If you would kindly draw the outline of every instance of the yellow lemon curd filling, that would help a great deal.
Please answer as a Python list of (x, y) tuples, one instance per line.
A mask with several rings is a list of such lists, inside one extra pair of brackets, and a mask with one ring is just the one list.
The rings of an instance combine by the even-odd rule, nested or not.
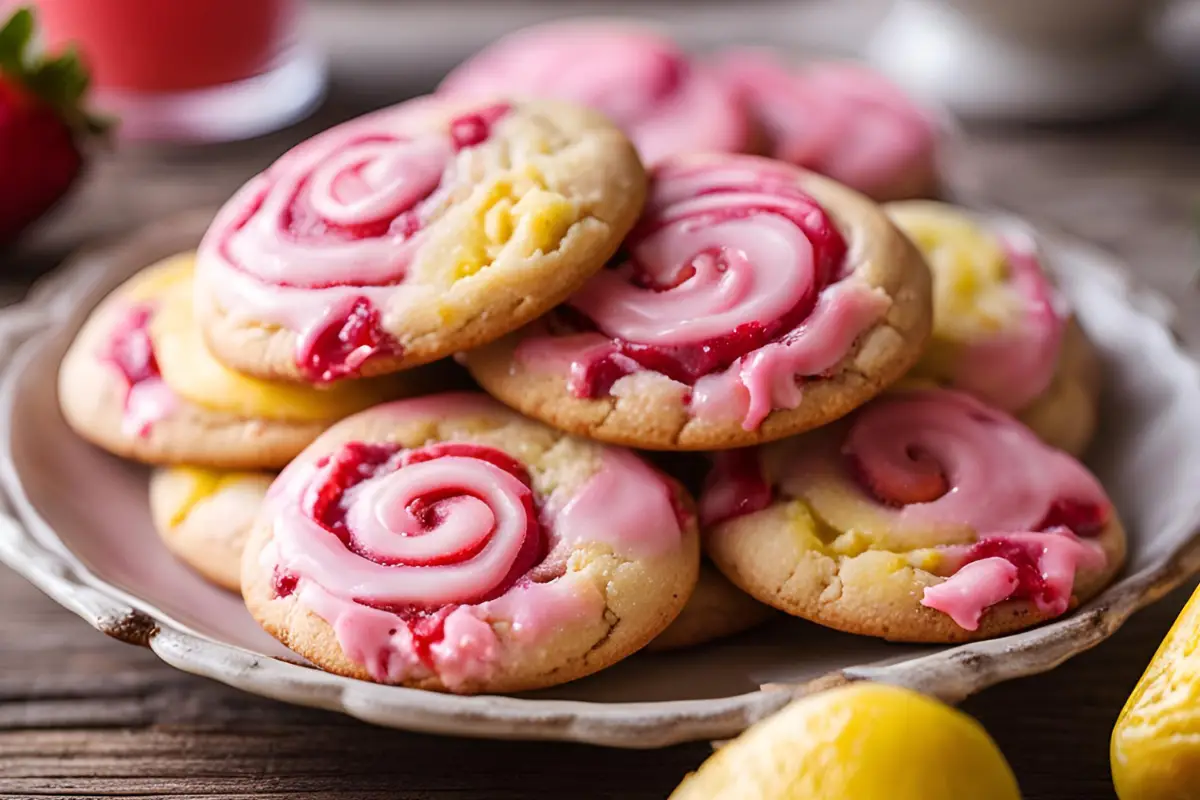
[(953, 567), (953, 560), (946, 558), (941, 547), (974, 543), (977, 534), (969, 526), (925, 523), (918, 525), (904, 522), (890, 509), (883, 508), (859, 486), (845, 478), (832, 466), (822, 473), (819, 466), (805, 472), (803, 481), (795, 482), (789, 461), (773, 454), (762, 463), (764, 478), (768, 484), (779, 486), (788, 500), (779, 506), (781, 515), (779, 523), (789, 534), (799, 549), (835, 559), (852, 559), (871, 551), (870, 563), (890, 572), (909, 567), (940, 575)]
[(946, 372), (952, 368), (958, 346), (994, 336), (1019, 322), (1023, 306), (1022, 299), (1009, 282), (1008, 260), (1000, 241), (968, 214), (950, 205), (923, 201), (890, 204), (887, 208), (888, 216), (914, 243), (925, 257), (933, 276), (933, 310), (934, 328), (929, 349), (913, 372), (917, 375), (936, 379), (954, 377)]
[(544, 178), (534, 166), (528, 165), (521, 170), (507, 174), (480, 188), (468, 203), (471, 220), (458, 240), (453, 279), (457, 280), (474, 275), (509, 250), (517, 257), (526, 258), (556, 250), (569, 229), (580, 217), (579, 206), (562, 195), (547, 188)]
[[(877, 556), (871, 563), (887, 572), (894, 572), (909, 567), (940, 575), (949, 565), (943, 554), (937, 549), (938, 545), (967, 542), (970, 536), (961, 532), (944, 530), (906, 531), (899, 535), (887, 525), (878, 514), (872, 514), (869, 509), (847, 528), (839, 529), (817, 513), (810, 503), (800, 499), (792, 499), (785, 505), (786, 527), (801, 549), (836, 559), (855, 558), (872, 550)], [(893, 557), (884, 560), (883, 554)]]
[(182, 523), (201, 502), (215, 495), (221, 491), (244, 480), (257, 478), (260, 473), (255, 473), (209, 469), (191, 466), (170, 467), (170, 473), (186, 482), (188, 490), (179, 496), (169, 518), (169, 524), (173, 527)]
[(386, 385), (378, 381), (345, 382), (323, 387), (271, 382), (248, 377), (227, 368), (209, 353), (193, 315), (192, 302), (193, 252), (172, 257), (148, 269), (144, 278), (129, 288), (128, 296), (138, 302), (155, 302), (157, 307), (150, 325), (150, 332), (162, 380), (180, 397), (205, 408), (242, 417), (300, 423), (329, 421), (354, 413), (386, 399)]

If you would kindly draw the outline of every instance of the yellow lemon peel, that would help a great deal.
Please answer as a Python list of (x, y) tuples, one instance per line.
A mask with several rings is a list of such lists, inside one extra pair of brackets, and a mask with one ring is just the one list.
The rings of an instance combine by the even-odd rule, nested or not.
[(1016, 779), (993, 740), (974, 719), (929, 697), (901, 688), (861, 682), (805, 697), (753, 727), (709, 758), (696, 772), (688, 776), (671, 796), (671, 800), (948, 800), (1021, 800)]
[(1114, 785), (1121, 800), (1172, 800), (1193, 796), (1200, 783), (1200, 589), (1197, 589), (1177, 619), (1127, 701), (1113, 730), (1110, 753)]

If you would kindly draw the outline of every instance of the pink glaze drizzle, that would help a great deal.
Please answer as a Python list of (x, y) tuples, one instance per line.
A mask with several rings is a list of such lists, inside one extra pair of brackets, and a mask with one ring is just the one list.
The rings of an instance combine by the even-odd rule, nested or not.
[(743, 97), (769, 138), (770, 156), (825, 174), (867, 194), (887, 193), (890, 187), (916, 174), (919, 180), (932, 172), (937, 131), (931, 117), (900, 89), (881, 75), (859, 65), (826, 63), (794, 68), (767, 51), (746, 50), (732, 52), (719, 62), (719, 74)]
[[(977, 630), (981, 616), (991, 606), (1008, 599), (1024, 599), (1033, 601), (1038, 610), (1050, 616), (1059, 616), (1069, 608), (1076, 573), (1082, 569), (1098, 571), (1104, 568), (1107, 558), (1098, 543), (1079, 538), (1067, 528), (1057, 527), (1043, 532), (1019, 533), (983, 537), (977, 545), (967, 548), (947, 548), (951, 557), (961, 557), (962, 565), (943, 582), (925, 589), (921, 604), (945, 613), (966, 630)], [(1000, 551), (1005, 555), (986, 555)]]
[(535, 27), (515, 33), (490, 46), (452, 71), (439, 88), (439, 94), (483, 97), (516, 93), (549, 97), (578, 103), (602, 112), (628, 133), (646, 164), (653, 164), (671, 154), (704, 152), (738, 152), (746, 149), (750, 141), (750, 126), (745, 107), (732, 87), (726, 86), (709, 68), (692, 63), (672, 41), (652, 32), (627, 27), (562, 23)]
[(1044, 272), (1032, 241), (1009, 237), (1004, 240), (1009, 270), (1009, 285), (1023, 300), (1023, 311), (1019, 323), (993, 336), (964, 344), (956, 356), (953, 385), (1008, 411), (1020, 411), (1047, 390), (1055, 376), (1068, 314), (1060, 298)]
[[(521, 464), (494, 448), (449, 442), (411, 451), (352, 442), (319, 462), (302, 456), (280, 475), (267, 497), (275, 539), (264, 552), (264, 567), (289, 577), (299, 602), (330, 623), (345, 653), (378, 681), (395, 682), (438, 676), (450, 690), (485, 682), (504, 666), (506, 645), (497, 637), (492, 623), (507, 623), (515, 643), (539, 647), (546, 637), (601, 619), (605, 601), (595, 589), (568, 574), (542, 582), (531, 581), (527, 574), (550, 551), (595, 542), (629, 558), (654, 557), (681, 545), (682, 527), (673, 513), (666, 481), (629, 452), (606, 450), (599, 469), (575, 495), (540, 506)], [(390, 404), (371, 411), (401, 418), (422, 417), (440, 398)], [(475, 409), (470, 395), (446, 396), (446, 411)], [(496, 412), (492, 404), (480, 400), (478, 407)]]
[[(199, 247), (196, 278), (212, 292), (223, 311), (234, 317), (282, 327), (299, 334), (298, 364), (314, 381), (354, 374), (367, 357), (399, 351), (399, 345), (386, 334), (379, 315), (386, 314), (424, 237), (425, 226), (444, 202), (444, 183), (453, 170), (455, 152), (487, 141), (492, 127), (509, 109), (495, 104), (461, 116), (440, 133), (422, 132), (422, 121), (441, 104), (436, 99), (420, 98), (349, 121), (298, 145), (240, 189), (220, 211)], [(349, 347), (333, 343), (329, 354), (314, 353), (313, 344), (329, 329), (337, 330), (354, 325), (359, 334)], [(348, 317), (352, 312), (371, 327)]]
[(628, 256), (597, 275), (567, 303), (575, 314), (598, 331), (558, 336), (531, 334), (518, 348), (515, 356), (519, 364), (536, 371), (561, 372), (566, 363), (571, 392), (583, 398), (603, 395), (624, 375), (645, 369), (692, 386), (692, 412), (701, 418), (740, 418), (745, 429), (755, 430), (774, 408), (794, 408), (802, 399), (798, 378), (821, 375), (841, 362), (860, 335), (884, 316), (891, 300), (852, 275), (845, 275), (846, 242), (820, 206), (799, 188), (798, 173), (789, 167), (746, 155), (671, 159), (657, 168), (650, 200), (639, 226), (625, 244)]
[(890, 306), (890, 300), (882, 291), (868, 288), (854, 280), (846, 280), (831, 286), (822, 292), (810, 317), (799, 327), (776, 342), (770, 343), (738, 360), (726, 371), (703, 377), (693, 389), (692, 410), (697, 417), (711, 419), (741, 417), (744, 430), (755, 430), (772, 410), (797, 408), (802, 399), (802, 390), (796, 376), (816, 376), (833, 369), (845, 356), (859, 336), (882, 317)]
[(1019, 586), (1018, 567), (1002, 557), (990, 557), (964, 565), (944, 582), (925, 588), (921, 601), (922, 605), (939, 611), (951, 617), (956, 624), (966, 630), (977, 631), (982, 614), (989, 608), (1009, 598)]
[(154, 424), (168, 416), (178, 405), (178, 398), (161, 378), (149, 328), (156, 310), (152, 303), (139, 303), (129, 307), (113, 328), (105, 347), (99, 355), (102, 360), (111, 364), (119, 373), (125, 384), (124, 409), (122, 424), (122, 434), (132, 437), (148, 437)]
[(558, 526), (564, 541), (571, 543), (608, 542), (622, 553), (641, 558), (651, 558), (662, 555), (677, 545), (677, 540), (659, 535), (646, 536), (647, 532), (667, 531), (680, 528), (671, 489), (658, 473), (633, 453), (616, 449), (605, 452), (600, 469), (577, 494), (565, 504), (558, 518)]
[[(960, 626), (973, 631), (985, 610), (1006, 599), (1028, 599), (1046, 614), (1057, 615), (1067, 610), (1078, 570), (1103, 570), (1107, 558), (1097, 542), (1087, 539), (1102, 532), (1112, 514), (1111, 504), (1095, 477), (1069, 455), (1045, 446), (1034, 434), (1010, 416), (966, 394), (949, 390), (909, 391), (877, 399), (854, 415), (842, 439), (827, 431), (769, 446), (779, 473), (767, 484), (787, 497), (806, 500), (831, 481), (856, 502), (870, 503), (872, 517), (898, 536), (905, 531), (970, 530), (979, 538), (973, 546), (947, 545), (938, 548), (950, 573), (945, 581), (926, 589), (922, 603), (950, 615)], [(760, 448), (741, 456), (741, 465), (719, 461), (699, 505), (710, 524), (761, 508), (764, 449)]]

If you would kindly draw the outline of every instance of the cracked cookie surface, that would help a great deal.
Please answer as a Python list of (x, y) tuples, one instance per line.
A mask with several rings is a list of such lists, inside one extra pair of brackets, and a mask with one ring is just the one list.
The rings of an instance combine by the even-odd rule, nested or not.
[(930, 277), (921, 255), (871, 201), (833, 182), (783, 163), (750, 156), (715, 155), (672, 158), (655, 168), (647, 210), (615, 259), (560, 308), (516, 333), (461, 356), (474, 377), (490, 393), (521, 412), (565, 430), (607, 442), (654, 450), (723, 449), (773, 440), (823, 425), (855, 408), (897, 380), (916, 362), (931, 325)]
[(469, 101), (426, 96), (347, 122), (300, 144), (239, 190), (218, 214), (200, 246), (196, 303), (200, 324), (214, 355), (231, 367), (259, 377), (312, 382), (385, 373), (428, 362), (489, 341), (541, 315), (574, 291), (611, 256), (640, 212), (646, 180), (633, 146), (613, 125), (594, 112), (550, 101), (520, 100)]
[(391, 376), (321, 388), (257, 380), (231, 371), (215, 360), (204, 346), (191, 312), (193, 254), (183, 253), (142, 270), (107, 296), (90, 315), (65, 355), (59, 371), (58, 400), (67, 423), (84, 438), (117, 455), (155, 464), (178, 464), (247, 470), (281, 468), (335, 420), (383, 401), (447, 388), (455, 384), (454, 365), (445, 362)]
[(679, 613), (697, 583), (699, 537), (691, 501), (682, 487), (627, 451), (580, 440), (517, 415), (481, 394), (452, 394), (392, 403), (358, 414), (331, 428), (280, 475), (263, 506), (242, 558), (242, 590), (248, 609), (268, 633), (325, 670), (361, 679), (457, 693), (512, 692), (559, 684), (594, 672), (638, 650), (666, 628)]
[(888, 393), (834, 426), (755, 449), (722, 453), (700, 502), (707, 554), (731, 581), (756, 598), (786, 612), (846, 631), (902, 641), (951, 642), (991, 637), (1051, 619), (1095, 595), (1120, 569), (1125, 557), (1125, 534), (1110, 501), (1094, 477), (1068, 454), (1050, 448), (1013, 418), (963, 393), (937, 389)]

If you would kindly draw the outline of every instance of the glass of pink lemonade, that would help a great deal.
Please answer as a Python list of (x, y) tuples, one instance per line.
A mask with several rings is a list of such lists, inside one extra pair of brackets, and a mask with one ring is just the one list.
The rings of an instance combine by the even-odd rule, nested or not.
[(34, 0), (42, 36), (50, 49), (73, 43), (80, 49), (92, 73), (95, 106), (121, 118), (120, 137), (139, 140), (216, 141), (246, 138), (279, 128), (306, 114), (321, 98), (325, 80), (324, 60), (299, 37), (303, 0)]

